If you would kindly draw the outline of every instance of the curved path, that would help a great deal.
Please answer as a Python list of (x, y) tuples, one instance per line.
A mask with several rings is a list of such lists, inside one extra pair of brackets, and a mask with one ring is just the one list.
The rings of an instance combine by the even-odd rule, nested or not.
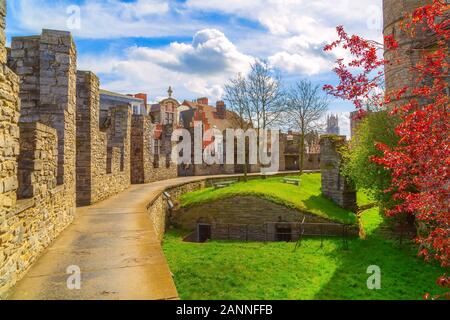
[[(9, 299), (16, 300), (100, 300), (104, 299), (145, 300), (178, 299), (178, 294), (160, 244), (146, 210), (147, 205), (160, 196), (165, 189), (190, 182), (214, 178), (235, 177), (240, 175), (228, 176), (194, 177), (185, 177), (142, 185), (134, 185), (125, 191), (104, 201), (88, 207), (77, 208), (74, 221), (41, 256), (24, 277), (9, 294)], [(70, 266), (72, 271), (78, 268), (81, 272), (81, 289), (70, 290), (67, 285), (70, 275), (67, 270)]]

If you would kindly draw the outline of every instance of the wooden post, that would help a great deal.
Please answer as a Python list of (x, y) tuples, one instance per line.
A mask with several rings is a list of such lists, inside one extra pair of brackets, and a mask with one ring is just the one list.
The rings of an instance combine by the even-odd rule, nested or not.
[(323, 248), (323, 226), (321, 223), (320, 228), (321, 242), (321, 248)]

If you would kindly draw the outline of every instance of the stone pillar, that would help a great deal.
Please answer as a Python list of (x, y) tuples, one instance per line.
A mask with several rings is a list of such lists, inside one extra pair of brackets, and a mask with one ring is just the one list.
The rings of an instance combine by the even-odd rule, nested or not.
[(13, 38), (9, 63), (11, 67), (21, 78), (20, 96), (23, 103), (23, 111), (21, 115), (21, 122), (40, 122), (56, 129), (58, 138), (58, 166), (57, 181), (59, 185), (64, 185), (66, 203), (69, 208), (74, 208), (76, 191), (75, 182), (75, 169), (76, 121), (75, 117), (76, 101), (76, 61), (77, 57), (76, 48), (70, 33), (62, 31), (44, 30), (40, 36), (24, 37)]
[(357, 208), (356, 195), (356, 191), (354, 185), (347, 180), (341, 173), (341, 168), (343, 160), (342, 154), (340, 153), (339, 149), (345, 146), (346, 142), (346, 137), (344, 136), (327, 135), (321, 137), (320, 145), (321, 151), (322, 193), (328, 198), (332, 200), (340, 206), (346, 209), (356, 212)]
[(134, 115), (132, 118), (131, 147), (131, 182), (134, 184), (140, 184), (149, 182), (151, 180), (152, 170), (151, 150), (152, 140), (152, 126), (150, 116)]
[[(99, 80), (97, 76), (91, 72), (77, 71), (77, 111), (76, 115), (77, 131), (76, 167), (77, 173), (76, 177), (77, 195), (77, 205), (80, 206), (92, 204), (93, 186), (93, 175), (100, 172), (95, 172), (96, 167), (95, 164), (94, 147), (95, 139), (99, 139), (99, 114), (100, 110), (99, 97)], [(96, 151), (104, 154), (106, 149), (104, 148)]]
[(111, 126), (108, 132), (108, 148), (111, 149), (115, 149), (115, 148), (120, 150), (120, 161), (119, 172), (123, 172), (128, 178), (128, 185), (131, 181), (130, 155), (131, 135), (131, 111), (129, 106), (119, 106), (111, 108)]

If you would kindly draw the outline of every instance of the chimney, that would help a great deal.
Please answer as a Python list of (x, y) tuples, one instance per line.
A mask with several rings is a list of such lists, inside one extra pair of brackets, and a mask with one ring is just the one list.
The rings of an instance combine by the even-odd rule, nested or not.
[(209, 103), (209, 101), (207, 97), (201, 97), (203, 98), (198, 98), (197, 101), (197, 103), (204, 105), (208, 105)]
[(226, 106), (225, 102), (221, 100), (216, 102), (216, 110), (218, 118), (223, 119), (225, 119), (226, 115)]
[(143, 99), (146, 107), (147, 105), (147, 94), (143, 93), (139, 93), (134, 96), (134, 97), (139, 99)]

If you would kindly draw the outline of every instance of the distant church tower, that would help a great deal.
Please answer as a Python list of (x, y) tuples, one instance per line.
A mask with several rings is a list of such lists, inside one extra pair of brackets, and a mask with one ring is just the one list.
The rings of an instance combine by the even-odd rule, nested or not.
[(327, 134), (334, 135), (340, 135), (339, 121), (339, 117), (336, 115), (331, 115), (327, 116), (327, 128), (326, 130)]

